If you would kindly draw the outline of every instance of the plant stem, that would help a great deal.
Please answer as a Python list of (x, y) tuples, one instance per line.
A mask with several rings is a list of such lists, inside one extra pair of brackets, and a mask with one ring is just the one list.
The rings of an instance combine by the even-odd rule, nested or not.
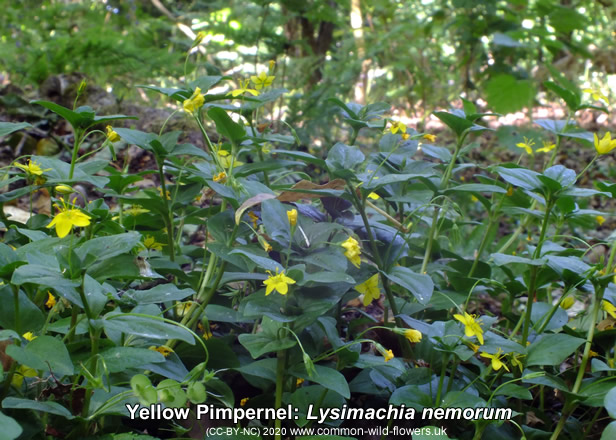
[(428, 233), (428, 243), (427, 241), (424, 257), (420, 271), (421, 275), (422, 274), (426, 273), (427, 266), (431, 255), (432, 247), (436, 230), (440, 210), (440, 206), (435, 206), (432, 218), (432, 223), (430, 229)]
[(71, 180), (73, 179), (74, 171), (82, 138), (82, 134), (81, 130), (75, 129), (74, 132), (74, 144), (72, 154), (70, 169), (68, 179)]
[(164, 173), (163, 170), (164, 164), (164, 160), (158, 160), (159, 164), (158, 168), (160, 181), (161, 183), (162, 197), (165, 203), (167, 209), (165, 221), (167, 229), (167, 238), (169, 250), (170, 258), (171, 261), (174, 261), (175, 257), (175, 246), (173, 224), (173, 215), (169, 201), (167, 197), (167, 193)]
[[(533, 302), (536, 295), (536, 281), (539, 270), (539, 266), (533, 265), (531, 270), (528, 294), (526, 312), (524, 319), (522, 338), (522, 345), (525, 346), (528, 339)], [(544, 241), (549, 221), (550, 214), (554, 204), (555, 203), (548, 198), (546, 209), (543, 220), (539, 240), (532, 259), (540, 258), (542, 246)]]

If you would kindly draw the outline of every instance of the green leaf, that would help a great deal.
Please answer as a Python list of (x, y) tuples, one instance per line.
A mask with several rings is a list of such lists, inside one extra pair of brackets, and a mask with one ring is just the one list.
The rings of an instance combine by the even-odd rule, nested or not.
[(437, 117), (451, 129), (459, 136), (466, 130), (471, 128), (473, 126), (473, 122), (465, 118), (457, 116), (451, 113), (443, 111), (435, 112), (433, 114)]
[(242, 141), (246, 135), (246, 132), (243, 126), (233, 121), (226, 111), (217, 107), (213, 107), (208, 112), (208, 116), (215, 122), (217, 131), (222, 135), (236, 144)]
[(422, 411), (423, 409), (432, 407), (432, 397), (424, 392), (418, 385), (407, 385), (396, 389), (392, 394), (389, 400), (389, 404), (398, 406), (405, 405), (418, 411)]
[(319, 365), (314, 365), (316, 372), (310, 377), (303, 363), (295, 365), (289, 369), (288, 373), (294, 376), (317, 383), (328, 389), (336, 392), (346, 399), (350, 398), (350, 390), (345, 377), (338, 371), (334, 369)]
[(531, 82), (527, 80), (517, 80), (513, 76), (506, 74), (500, 74), (490, 79), (486, 85), (486, 98), (490, 107), (495, 111), (503, 114), (516, 112), (531, 105), (535, 96), (535, 90)]
[(62, 341), (51, 336), (44, 335), (36, 338), (31, 341), (24, 347), (19, 347), (12, 345), (7, 348), (7, 353), (21, 364), (25, 365), (38, 370), (47, 370), (51, 369), (54, 374), (58, 376), (64, 376), (74, 374), (74, 367), (67, 349)]
[(260, 267), (266, 270), (274, 272), (283, 270), (283, 267), (277, 262), (267, 257), (261, 256), (249, 251), (245, 249), (235, 249), (228, 253), (233, 254), (239, 254), (244, 255)]
[(478, 192), (497, 193), (506, 194), (507, 190), (506, 189), (496, 185), (484, 184), (461, 184), (463, 185), (458, 185), (454, 187), (447, 190), (447, 192), (454, 192), (458, 191), (467, 192)]
[(496, 167), (496, 171), (504, 180), (512, 185), (532, 191), (543, 187), (543, 184), (539, 178), (539, 173), (525, 168), (516, 168)]
[(290, 231), (290, 226), (286, 212), (291, 210), (291, 206), (283, 204), (277, 200), (273, 199), (269, 199), (262, 202), (261, 207), (261, 219), (270, 238), (284, 248), (288, 247), (291, 238)]
[(354, 177), (353, 169), (364, 162), (365, 158), (364, 154), (357, 147), (349, 146), (339, 142), (332, 147), (329, 152), (325, 162), (333, 178), (334, 177), (340, 177), (346, 179)]
[(612, 440), (616, 438), (616, 421), (612, 421), (611, 423), (607, 425), (602, 434), (600, 440)]
[(547, 263), (547, 259), (533, 259), (517, 256), (498, 253), (495, 253), (490, 256), (494, 259), (494, 263), (498, 266), (502, 266), (514, 263), (539, 266), (543, 265)]
[(400, 266), (396, 266), (388, 273), (384, 273), (385, 276), (393, 282), (403, 287), (412, 293), (421, 304), (426, 304), (430, 301), (434, 288), (433, 282), (430, 276), (423, 274), (418, 274), (406, 267)]
[(126, 314), (107, 314), (103, 319), (98, 321), (102, 324), (106, 331), (118, 332), (150, 339), (163, 340), (176, 339), (184, 341), (190, 344), (195, 344), (193, 335), (183, 328), (166, 322), (153, 316), (149, 317)]
[(563, 99), (571, 111), (577, 110), (581, 103), (581, 99), (579, 95), (569, 90), (562, 87), (556, 83), (551, 81), (545, 81), (544, 86), (549, 89), (556, 93), (559, 97)]
[(528, 389), (522, 386), (511, 383), (507, 383), (498, 389), (494, 394), (495, 396), (502, 395), (511, 398), (526, 400), (532, 400), (532, 395)]
[(5, 122), (0, 122), (0, 137), (2, 137), (25, 128), (32, 127), (32, 125), (28, 123), (24, 122), (17, 123)]
[(45, 402), (13, 397), (7, 397), (2, 402), (2, 407), (5, 409), (29, 409), (44, 412), (61, 416), (69, 420), (75, 418), (68, 409), (55, 402), (47, 401)]
[(18, 438), (22, 434), (23, 430), (22, 428), (16, 420), (0, 412), (0, 426), (2, 427), (2, 431), (0, 434), (0, 439), (5, 440), (14, 440)]
[(616, 387), (610, 390), (605, 396), (604, 401), (604, 406), (608, 413), (612, 418), (616, 419)]
[(160, 353), (156, 351), (144, 348), (128, 347), (113, 347), (101, 352), (100, 354), (104, 360), (107, 368), (110, 373), (122, 372), (129, 369), (138, 368), (151, 363), (160, 363), (165, 362), (165, 357)]
[(289, 336), (280, 337), (279, 331), (282, 327), (283, 323), (275, 321), (265, 316), (262, 321), (261, 331), (255, 334), (247, 333), (241, 334), (238, 338), (239, 342), (247, 349), (252, 357), (256, 359), (264, 354), (290, 348), (296, 345), (296, 340)]
[(95, 258), (89, 264), (97, 262), (123, 254), (128, 253), (140, 243), (141, 235), (135, 231), (126, 233), (101, 237), (90, 239), (76, 249), (75, 252), (82, 260), (86, 261), (86, 256), (90, 255)]
[(194, 294), (194, 290), (189, 288), (185, 289), (180, 289), (173, 284), (160, 284), (150, 289), (144, 290), (133, 290), (133, 289), (126, 291), (123, 297), (133, 300), (138, 304), (152, 304), (173, 301), (180, 301)]
[(532, 343), (528, 349), (527, 366), (542, 365), (557, 365), (561, 363), (578, 348), (585, 340), (565, 334), (547, 334), (537, 341)]
[[(27, 328), (23, 331), (38, 331), (44, 324), (45, 320), (45, 316), (38, 306), (37, 307), (21, 289), (18, 296), (19, 312), (19, 320), (22, 324), (27, 323)], [(14, 296), (9, 285), (0, 287), (0, 326), (6, 329), (16, 329), (15, 316), (15, 305)]]

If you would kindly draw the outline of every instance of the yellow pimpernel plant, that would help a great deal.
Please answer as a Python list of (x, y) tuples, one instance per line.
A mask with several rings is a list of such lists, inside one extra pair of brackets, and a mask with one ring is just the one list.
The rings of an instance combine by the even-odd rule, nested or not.
[(274, 82), (275, 76), (271, 76), (266, 73), (267, 72), (262, 71), (259, 75), (254, 75), (250, 78), (254, 85), (256, 90), (260, 90), (269, 86)]
[(493, 369), (493, 370), (497, 371), (501, 368), (505, 368), (505, 370), (509, 372), (510, 371), (508, 367), (501, 361), (502, 349), (498, 348), (497, 352), (494, 354), (490, 354), (483, 352), (481, 353), (481, 357), (487, 358), (491, 360), (491, 365)]
[(287, 215), (290, 226), (293, 227), (297, 224), (297, 220), (298, 214), (297, 209), (293, 209), (289, 211), (287, 211)]
[(194, 91), (192, 95), (189, 99), (183, 101), (183, 107), (186, 112), (190, 114), (194, 114), (197, 110), (203, 106), (204, 102), (204, 97), (201, 93), (201, 90), (198, 86)]
[(616, 139), (612, 140), (610, 132), (606, 132), (603, 138), (601, 139), (598, 138), (597, 134), (594, 134), (594, 143), (596, 151), (599, 155), (603, 155), (608, 153), (612, 151), (616, 146)]
[(399, 121), (391, 121), (391, 125), (389, 129), (390, 133), (395, 134), (399, 132), (402, 133), (400, 134), (406, 133), (407, 129), (406, 125)]
[(115, 131), (113, 129), (111, 126), (107, 125), (106, 128), (106, 136), (108, 141), (114, 143), (120, 141), (121, 139), (120, 135)]
[(285, 275), (284, 270), (281, 273), (277, 268), (275, 276), (269, 271), (266, 272), (270, 275), (263, 283), (266, 287), (266, 291), (265, 296), (269, 295), (272, 291), (276, 291), (282, 295), (286, 295), (288, 292), (288, 285), (297, 283), (296, 281), (289, 277)]
[(69, 234), (72, 231), (73, 227), (84, 227), (90, 225), (90, 216), (89, 216), (78, 209), (70, 207), (63, 200), (62, 202), (63, 206), (54, 205), (59, 211), (49, 224), (48, 223), (47, 228), (51, 228), (55, 227), (58, 237), (63, 238)]
[(476, 319), (476, 315), (471, 315), (465, 312), (464, 311), (464, 315), (456, 314), (455, 313), (454, 318), (464, 324), (465, 328), (465, 336), (470, 337), (476, 336), (480, 344), (482, 345), (484, 344), (483, 331), (479, 323)]
[(606, 95), (605, 95), (599, 90), (594, 89), (590, 88), (586, 88), (581, 90), (583, 91), (583, 92), (591, 95), (593, 99), (593, 100), (597, 101), (601, 100), (605, 102), (606, 103), (608, 103), (608, 99)]
[(360, 254), (361, 256), (361, 249), (357, 240), (356, 241), (353, 237), (349, 237), (348, 239), (341, 243), (341, 245), (345, 250), (344, 254), (351, 263), (359, 269), (361, 262)]
[(547, 141), (542, 141), (543, 147), (537, 149), (536, 152), (541, 153), (547, 153), (556, 148), (556, 145), (554, 143)]
[(33, 161), (29, 159), (27, 165), (21, 164), (19, 163), (15, 163), (14, 166), (19, 168), (26, 172), (28, 175), (35, 176), (41, 176), (44, 172), (52, 170), (50, 169), (52, 168), (45, 169), (43, 170), (37, 162), (33, 162)]
[(532, 138), (530, 139), (524, 137), (524, 142), (517, 143), (515, 147), (522, 148), (526, 151), (527, 154), (533, 156), (534, 153), (532, 148), (535, 144), (535, 143)]
[(254, 96), (259, 96), (260, 92), (254, 89), (249, 89), (250, 80), (246, 79), (245, 81), (239, 80), (239, 87), (236, 89), (229, 92), (230, 95), (235, 98), (246, 93), (248, 93)]
[(363, 300), (364, 307), (370, 304), (375, 300), (379, 299), (381, 295), (378, 285), (379, 279), (378, 274), (374, 274), (374, 275), (359, 285), (355, 286), (355, 290), (359, 292), (364, 295)]

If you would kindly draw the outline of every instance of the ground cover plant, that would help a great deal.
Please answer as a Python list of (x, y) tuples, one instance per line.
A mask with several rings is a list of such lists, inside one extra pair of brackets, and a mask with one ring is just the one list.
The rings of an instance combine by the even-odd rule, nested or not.
[[(297, 420), (240, 421), (240, 426), (259, 427), (264, 438), (289, 438), (294, 427), (387, 428), (445, 428), (447, 439), (613, 438), (616, 430), (615, 350), (616, 293), (613, 238), (590, 241), (585, 234), (605, 222), (610, 213), (591, 207), (590, 200), (608, 200), (616, 195), (616, 184), (606, 178), (588, 179), (587, 175), (610, 159), (616, 144), (608, 130), (586, 131), (575, 122), (582, 111), (606, 112), (607, 98), (598, 90), (583, 89), (554, 70), (544, 87), (567, 108), (565, 119), (536, 119), (537, 134), (514, 142), (515, 161), (486, 164), (472, 158), (491, 129), (487, 122), (498, 115), (464, 98), (433, 114), (447, 127), (443, 133), (419, 132), (392, 116), (393, 106), (382, 101), (362, 105), (333, 98), (328, 103), (339, 138), (321, 150), (302, 143), (293, 124), (273, 124), (278, 101), (287, 90), (277, 84), (278, 67), (274, 61), (259, 64), (257, 72), (230, 77), (194, 71), (172, 85), (134, 84), (139, 90), (161, 94), (162, 102), (186, 119), (187, 129), (138, 130), (131, 115), (107, 115), (79, 102), (88, 85), (80, 83), (72, 107), (41, 99), (31, 102), (50, 119), (67, 124), (70, 155), (26, 154), (3, 169), (1, 204), (25, 200), (30, 216), (22, 222), (4, 214), (0, 254), (1, 438), (203, 438), (217, 420), (130, 420), (127, 405), (191, 408), (203, 403), (216, 408), (297, 408)], [(417, 411), (414, 420), (310, 419), (311, 411), (384, 408), (389, 404)], [(566, 141), (594, 153), (577, 171), (555, 163)], [(484, 415), (471, 420), (419, 416), (428, 408), (482, 408)], [(37, 129), (25, 121), (0, 123), (0, 137)], [(138, 151), (151, 159), (149, 169), (130, 169), (130, 155)], [(511, 410), (505, 421), (486, 416), (490, 409)], [(43, 193), (50, 214), (38, 213), (35, 205)], [(185, 57), (203, 42), (204, 34), (197, 35)], [(349, 434), (330, 438), (370, 438)]]

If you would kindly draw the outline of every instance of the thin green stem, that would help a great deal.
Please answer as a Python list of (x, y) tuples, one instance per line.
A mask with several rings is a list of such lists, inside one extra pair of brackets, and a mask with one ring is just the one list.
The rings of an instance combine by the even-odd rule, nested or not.
[(163, 170), (164, 164), (164, 160), (158, 160), (159, 164), (158, 165), (159, 178), (161, 183), (162, 197), (167, 209), (165, 221), (167, 229), (167, 238), (169, 250), (170, 258), (171, 262), (175, 260), (175, 249), (173, 219), (173, 213), (171, 209), (170, 202), (168, 198), (167, 193), (165, 178)]

